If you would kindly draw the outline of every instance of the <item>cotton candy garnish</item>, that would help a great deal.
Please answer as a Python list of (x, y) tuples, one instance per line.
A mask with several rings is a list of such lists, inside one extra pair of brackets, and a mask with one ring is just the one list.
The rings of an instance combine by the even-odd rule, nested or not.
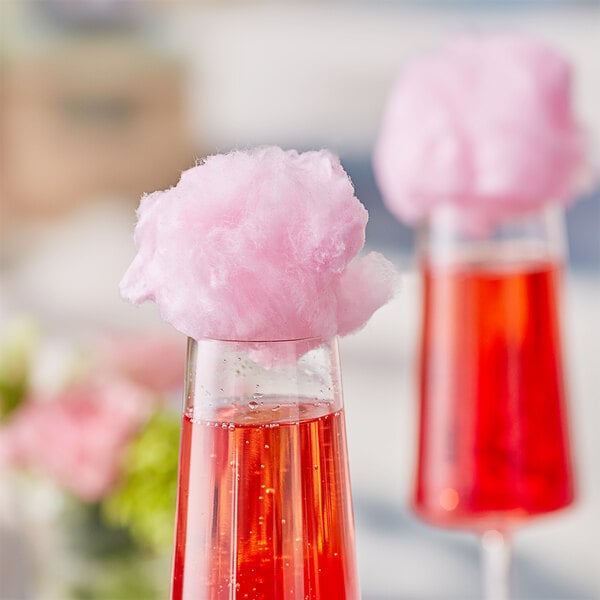
[(571, 109), (569, 63), (555, 51), (542, 43), (525, 37), (494, 35), (460, 37), (450, 42), (439, 52), (416, 58), (403, 69), (390, 95), (374, 154), (375, 175), (387, 206), (400, 220), (414, 225), (430, 215), (432, 210), (445, 203), (464, 209), (465, 218), (490, 222), (537, 209), (549, 202), (569, 203), (585, 180), (586, 162), (584, 137)]
[(121, 296), (134, 303), (156, 301), (163, 319), (193, 339), (276, 340), (343, 335), (362, 327), (375, 310), (392, 298), (396, 277), (392, 264), (376, 252), (356, 258), (364, 244), (367, 211), (354, 194), (353, 186), (338, 159), (327, 151), (299, 152), (269, 147), (208, 157), (204, 162), (184, 172), (176, 187), (142, 197), (134, 237), (138, 253), (120, 284)]

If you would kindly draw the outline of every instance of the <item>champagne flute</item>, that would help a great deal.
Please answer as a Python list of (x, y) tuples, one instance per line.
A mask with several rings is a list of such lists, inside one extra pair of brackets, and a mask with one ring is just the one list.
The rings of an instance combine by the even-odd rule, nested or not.
[(559, 294), (565, 251), (562, 211), (550, 205), (535, 213), (517, 216), (488, 227), (469, 229), (456, 206), (436, 209), (421, 232), (420, 256), (424, 298), (419, 370), (420, 410), (418, 460), (413, 502), (417, 516), (435, 526), (469, 529), (481, 536), (484, 597), (488, 600), (506, 600), (509, 596), (510, 537), (515, 529), (533, 518), (569, 506), (574, 497), (561, 348)]
[(247, 342), (189, 339), (179, 470), (178, 499), (171, 599), (175, 600), (268, 599), (359, 599), (354, 542), (354, 530), (337, 341), (316, 339), (261, 342)]

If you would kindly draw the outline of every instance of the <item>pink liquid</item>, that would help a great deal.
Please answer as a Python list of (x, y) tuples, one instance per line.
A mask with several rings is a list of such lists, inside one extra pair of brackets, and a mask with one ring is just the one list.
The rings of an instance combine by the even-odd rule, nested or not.
[(240, 402), (238, 408), (223, 410), (215, 420), (194, 422), (187, 414), (183, 420), (172, 599), (207, 600), (239, 598), (274, 600), (291, 598), (331, 600), (359, 598), (354, 549), (354, 535), (343, 411), (331, 412), (330, 405), (301, 399), (291, 408), (276, 398), (264, 398), (261, 404)]
[(497, 270), (442, 268), (425, 270), (424, 279), (425, 302), (421, 362), (420, 402), (421, 409), (419, 458), (414, 505), (419, 516), (437, 525), (478, 528), (502, 528), (514, 521), (560, 509), (573, 501), (573, 484), (566, 417), (556, 296), (560, 273), (558, 265), (543, 263), (524, 268), (516, 266)]

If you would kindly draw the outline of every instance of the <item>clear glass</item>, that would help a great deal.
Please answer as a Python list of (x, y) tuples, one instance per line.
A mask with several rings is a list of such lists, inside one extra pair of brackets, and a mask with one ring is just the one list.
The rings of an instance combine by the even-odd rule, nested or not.
[(434, 214), (420, 236), (420, 266), (423, 282), (423, 312), (419, 368), (420, 422), (417, 472), (413, 503), (417, 515), (434, 526), (470, 529), (481, 535), (485, 598), (503, 600), (509, 596), (509, 538), (513, 529), (531, 518), (571, 505), (574, 496), (561, 347), (559, 297), (565, 250), (562, 212), (557, 207), (509, 220), (487, 230), (464, 230), (460, 214), (448, 207)]
[(246, 342), (189, 339), (179, 472), (179, 480), (172, 588), (172, 600), (270, 599), (355, 599), (360, 598), (355, 555), (353, 516), (337, 341), (309, 340)]

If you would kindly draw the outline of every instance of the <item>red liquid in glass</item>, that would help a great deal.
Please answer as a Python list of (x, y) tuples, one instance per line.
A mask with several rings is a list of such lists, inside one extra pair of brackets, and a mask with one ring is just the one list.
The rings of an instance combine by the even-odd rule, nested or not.
[(245, 406), (223, 411), (213, 420), (196, 422), (187, 414), (183, 420), (172, 598), (193, 600), (242, 599), (359, 599), (354, 550), (354, 535), (343, 411), (332, 412), (328, 403), (301, 401), (292, 406), (265, 397), (261, 403), (251, 402)]
[(556, 301), (560, 267), (550, 262), (525, 266), (481, 268), (427, 267), (424, 272), (424, 318), (421, 354), (420, 393), (421, 406), (419, 460), (414, 505), (419, 516), (435, 525), (479, 529), (504, 527), (516, 520), (560, 509), (573, 501), (573, 488), (561, 363), (560, 336)]

